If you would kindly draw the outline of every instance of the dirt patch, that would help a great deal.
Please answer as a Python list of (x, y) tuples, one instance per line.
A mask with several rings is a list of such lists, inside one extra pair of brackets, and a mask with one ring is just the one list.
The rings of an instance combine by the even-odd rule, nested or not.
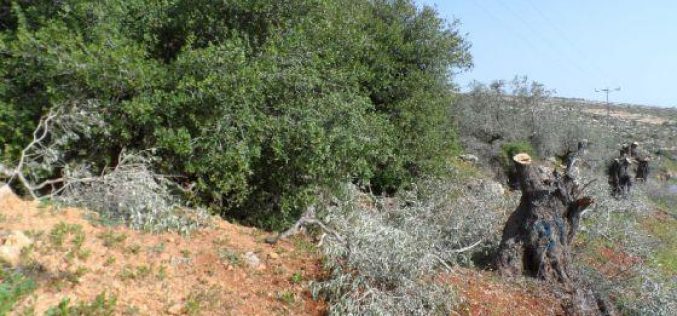
[[(56, 306), (67, 297), (72, 302), (91, 301), (102, 292), (117, 297), (116, 314), (157, 315), (169, 313), (215, 315), (321, 315), (325, 313), (326, 304), (311, 299), (307, 289), (310, 281), (322, 274), (318, 253), (307, 240), (301, 239), (280, 242), (274, 246), (264, 243), (265, 232), (216, 220), (211, 228), (203, 229), (186, 238), (173, 233), (150, 234), (119, 227), (111, 228), (86, 219), (95, 215), (89, 212), (71, 208), (58, 210), (35, 202), (24, 201), (13, 195), (0, 200), (0, 215), (3, 219), (1, 230), (21, 230), (35, 240), (34, 247), (23, 256), (21, 269), (37, 281), (38, 289), (16, 306), (15, 311), (20, 312), (32, 308), (36, 314), (43, 314), (48, 308)], [(245, 252), (252, 252), (260, 259), (261, 265), (256, 268), (249, 267), (244, 260)]]
[(631, 255), (621, 250), (621, 247), (615, 248), (607, 246), (598, 246), (595, 251), (595, 255), (584, 257), (587, 264), (594, 268), (603, 275), (610, 279), (617, 278), (627, 278), (632, 276), (633, 272), (632, 268), (642, 263), (642, 259)]
[(597, 267), (600, 272), (610, 278), (621, 276), (629, 276), (631, 270), (634, 265), (641, 263), (641, 259), (637, 257), (628, 254), (622, 251), (620, 251), (607, 247), (601, 247), (599, 250), (599, 254), (603, 259), (603, 263)]
[(487, 271), (477, 271), (466, 269), (457, 269), (455, 272), (442, 276), (443, 280), (452, 284), (457, 291), (461, 301), (456, 315), (472, 316), (487, 315), (565, 315), (559, 300), (553, 295), (544, 290), (536, 281), (519, 283), (499, 278), (495, 273)]

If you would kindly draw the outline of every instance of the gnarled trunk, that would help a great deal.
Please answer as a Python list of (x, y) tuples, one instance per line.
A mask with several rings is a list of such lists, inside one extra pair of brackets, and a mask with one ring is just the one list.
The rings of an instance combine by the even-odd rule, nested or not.
[(581, 212), (594, 202), (591, 197), (584, 196), (576, 180), (570, 172), (564, 173), (549, 170), (548, 168), (535, 166), (528, 154), (519, 154), (513, 157), (520, 183), (522, 194), (520, 205), (511, 215), (506, 224), (496, 260), (497, 267), (503, 275), (526, 275), (560, 283), (569, 289), (572, 285), (569, 266), (571, 254), (570, 249), (578, 227), (578, 223)]
[(650, 170), (649, 167), (649, 158), (638, 158), (637, 161), (638, 165), (637, 166), (635, 179), (638, 181), (644, 182), (648, 180)]
[(623, 157), (619, 159), (614, 159), (611, 163), (607, 171), (609, 178), (609, 184), (611, 187), (612, 194), (615, 196), (623, 196), (627, 195), (630, 191), (632, 184), (631, 176), (628, 171), (631, 163), (630, 159), (626, 157)]

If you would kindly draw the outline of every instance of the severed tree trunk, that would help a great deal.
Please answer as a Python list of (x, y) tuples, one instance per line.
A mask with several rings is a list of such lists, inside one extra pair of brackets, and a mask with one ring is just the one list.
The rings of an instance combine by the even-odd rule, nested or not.
[(623, 157), (619, 159), (614, 159), (611, 163), (607, 171), (609, 178), (609, 184), (611, 187), (612, 194), (615, 196), (623, 196), (627, 195), (630, 191), (632, 184), (631, 177), (629, 173), (629, 169), (631, 162), (628, 157)]
[(636, 175), (635, 177), (637, 181), (639, 181), (644, 182), (648, 180), (650, 170), (649, 167), (649, 159), (647, 158), (638, 158), (638, 165), (636, 171)]
[(496, 258), (496, 266), (502, 274), (510, 276), (525, 275), (559, 283), (569, 290), (573, 287), (570, 275), (571, 245), (575, 236), (580, 216), (583, 210), (593, 203), (593, 199), (584, 195), (571, 172), (560, 173), (541, 166), (535, 166), (530, 156), (523, 153), (513, 157), (522, 193), (521, 201), (518, 207), (510, 216), (504, 228), (502, 239)]

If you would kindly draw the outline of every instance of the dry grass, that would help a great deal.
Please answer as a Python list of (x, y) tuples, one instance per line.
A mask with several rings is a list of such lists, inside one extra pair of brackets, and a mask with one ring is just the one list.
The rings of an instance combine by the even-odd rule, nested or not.
[(597, 201), (592, 210), (585, 216), (575, 250), (575, 256), (580, 280), (610, 297), (622, 313), (632, 315), (674, 315), (677, 311), (677, 288), (675, 280), (677, 276), (670, 266), (674, 264), (675, 253), (674, 234), (677, 221), (665, 213), (656, 209), (644, 191), (652, 189), (651, 185), (638, 185), (631, 195), (623, 199), (611, 198), (605, 185), (598, 183), (590, 188)]

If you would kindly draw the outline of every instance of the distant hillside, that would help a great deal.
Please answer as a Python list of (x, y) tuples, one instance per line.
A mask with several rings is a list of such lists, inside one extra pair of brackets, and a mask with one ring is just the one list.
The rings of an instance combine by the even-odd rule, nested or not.
[[(669, 116), (673, 120), (677, 119), (677, 107), (660, 106), (652, 105), (645, 105), (626, 103), (618, 103), (610, 102), (611, 109), (618, 110), (629, 111), (654, 114), (655, 115), (660, 114)], [(606, 109), (606, 102), (593, 100), (588, 100), (580, 98), (552, 97), (548, 100), (553, 103), (564, 104), (571, 104), (591, 108), (601, 108)]]

